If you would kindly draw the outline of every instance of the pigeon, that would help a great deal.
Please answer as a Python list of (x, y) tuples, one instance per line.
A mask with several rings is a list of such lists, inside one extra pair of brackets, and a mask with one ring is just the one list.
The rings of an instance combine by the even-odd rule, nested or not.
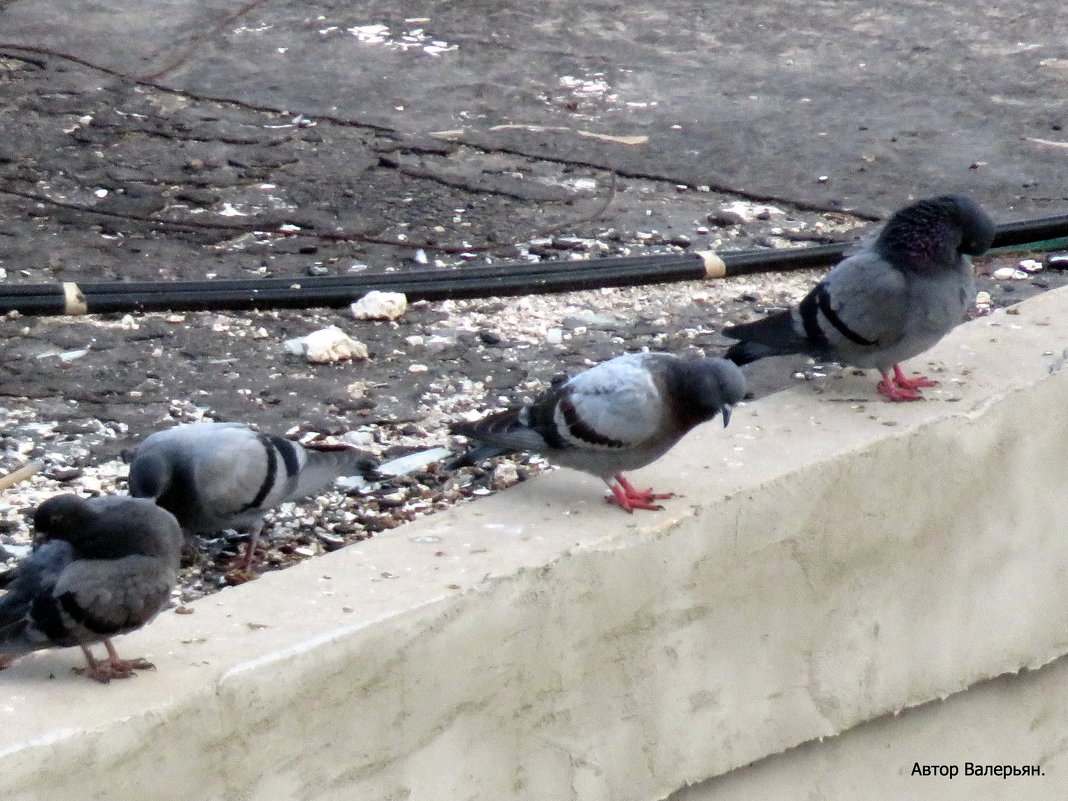
[(129, 492), (135, 497), (155, 499), (156, 503), (174, 515), (187, 535), (210, 535), (231, 528), (250, 534), (241, 570), (250, 568), (266, 512), (282, 503), (296, 500), (316, 492), (339, 476), (364, 474), (372, 468), (364, 452), (346, 445), (306, 446), (278, 436), (259, 433), (242, 424), (210, 422), (181, 425), (151, 434), (134, 450), (129, 471)]
[(994, 224), (978, 203), (963, 195), (945, 195), (915, 202), (897, 211), (870, 245), (840, 262), (795, 307), (756, 321), (724, 328), (723, 335), (740, 341), (729, 348), (725, 356), (741, 366), (766, 356), (801, 353), (862, 368), (877, 368), (882, 377), (877, 390), (891, 401), (912, 401), (922, 399), (920, 388), (938, 385), (924, 376), (909, 378), (898, 363), (928, 350), (964, 319), (975, 298), (974, 276), (969, 257), (984, 253), (993, 242)]
[[(36, 509), (33, 521), (38, 540), (30, 554), (2, 578), (6, 591), (0, 600), (0, 662), (5, 668), (15, 656), (50, 647), (81, 647), (88, 666), (76, 670), (100, 682), (132, 677), (134, 671), (154, 668), (143, 658), (128, 660), (119, 658), (110, 638), (133, 631), (149, 623), (166, 605), (177, 582), (183, 535), (175, 517), (149, 500), (115, 496), (87, 499), (69, 493), (48, 499)], [(101, 660), (93, 656), (89, 646), (102, 641), (108, 655)]]
[(746, 380), (737, 365), (720, 358), (684, 358), (668, 353), (634, 353), (611, 359), (556, 385), (527, 405), (490, 415), (478, 421), (452, 423), (451, 432), (504, 449), (539, 452), (561, 465), (593, 474), (605, 481), (612, 493), (606, 499), (630, 513), (633, 509), (662, 509), (655, 501), (672, 495), (635, 489), (622, 472), (646, 466), (662, 456), (693, 428), (720, 413), (726, 427), (732, 408), (746, 393)]

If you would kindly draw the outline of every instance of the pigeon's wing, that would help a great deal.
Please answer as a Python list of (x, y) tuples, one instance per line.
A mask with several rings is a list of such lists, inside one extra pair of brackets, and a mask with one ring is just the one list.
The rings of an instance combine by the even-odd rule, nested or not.
[(909, 290), (907, 276), (871, 251), (864, 251), (842, 262), (827, 275), (799, 307), (799, 318), (809, 340), (817, 340), (821, 337), (828, 342), (833, 350), (848, 350), (885, 347), (896, 343), (904, 335), (908, 312)]
[(905, 275), (869, 250), (847, 258), (834, 268), (791, 310), (774, 314), (764, 319), (725, 329), (724, 335), (764, 348), (750, 353), (735, 345), (727, 356), (742, 364), (773, 353), (806, 353), (825, 357), (888, 346), (898, 341), (903, 336), (907, 310), (908, 287)]
[(163, 558), (135, 555), (114, 559), (77, 560), (65, 569), (58, 579), (53, 592), (68, 619), (68, 627), (82, 639), (104, 638), (134, 630), (149, 622), (166, 604), (177, 581), (177, 564)]
[(612, 449), (632, 447), (653, 437), (665, 427), (664, 416), (669, 408), (662, 395), (664, 383), (657, 374), (673, 361), (673, 356), (667, 361), (650, 358), (644, 353), (613, 359), (578, 375), (565, 384), (553, 411), (553, 421), (557, 434), (573, 447), (593, 449), (607, 448)]

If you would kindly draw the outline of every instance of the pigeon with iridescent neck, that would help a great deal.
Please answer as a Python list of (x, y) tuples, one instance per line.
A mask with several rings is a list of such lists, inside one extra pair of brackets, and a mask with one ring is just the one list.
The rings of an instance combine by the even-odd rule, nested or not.
[(551, 388), (530, 404), (490, 415), (478, 421), (453, 423), (450, 431), (509, 450), (531, 451), (543, 454), (552, 462), (595, 475), (606, 482), (612, 493), (607, 499), (629, 512), (635, 509), (661, 509), (655, 501), (672, 495), (634, 488), (622, 473), (648, 465), (662, 456), (693, 428), (719, 414), (727, 425), (732, 407), (746, 395), (746, 380), (736, 365), (720, 358), (685, 358), (666, 353), (634, 353), (611, 359)]
[(908, 377), (899, 363), (931, 348), (964, 319), (975, 298), (974, 273), (968, 256), (982, 255), (992, 244), (995, 227), (986, 212), (970, 198), (960, 195), (947, 195), (914, 202), (894, 213), (871, 245), (843, 260), (826, 275), (797, 306), (756, 321), (724, 328), (723, 335), (737, 341), (725, 355), (740, 366), (767, 356), (800, 353), (861, 368), (876, 368), (882, 377), (877, 390), (891, 401), (911, 401), (923, 398), (919, 388), (937, 385), (923, 376)]

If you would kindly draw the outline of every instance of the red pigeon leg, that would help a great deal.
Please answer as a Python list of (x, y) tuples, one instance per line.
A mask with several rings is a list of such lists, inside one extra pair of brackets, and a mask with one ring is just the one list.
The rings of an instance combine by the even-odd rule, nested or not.
[(617, 504), (626, 511), (631, 512), (635, 509), (642, 509), (656, 511), (662, 510), (662, 506), (652, 501), (674, 497), (673, 493), (655, 493), (652, 489), (638, 490), (620, 473), (614, 477), (616, 484), (608, 483), (613, 495), (605, 498), (607, 502)]
[(113, 676), (117, 678), (123, 678), (131, 676), (135, 670), (155, 670), (155, 665), (140, 657), (132, 659), (123, 659), (119, 657), (110, 639), (105, 639), (104, 643), (108, 656), (107, 662), (111, 667), (113, 672)]
[(899, 386), (889, 371), (880, 371), (883, 377), (877, 386), (877, 391), (887, 397), (887, 399), (893, 402), (901, 402), (922, 400), (923, 396), (916, 388)]
[(938, 385), (938, 382), (929, 379), (923, 376), (918, 376), (914, 378), (908, 378), (897, 363), (893, 366), (895, 381), (898, 387), (908, 390), (914, 390), (923, 387), (933, 387)]

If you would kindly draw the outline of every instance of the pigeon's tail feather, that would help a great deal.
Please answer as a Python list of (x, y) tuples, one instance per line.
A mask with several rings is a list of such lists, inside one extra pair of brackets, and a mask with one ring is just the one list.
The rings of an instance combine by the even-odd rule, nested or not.
[(758, 342), (743, 341), (733, 344), (724, 354), (726, 358), (738, 366), (742, 366), (766, 357), (777, 355), (781, 353), (776, 349)]
[(9, 654), (22, 653), (36, 649), (29, 642), (26, 636), (26, 630), (31, 619), (30, 614), (33, 597), (17, 591), (7, 593), (0, 605), (0, 654)]
[(722, 332), (725, 337), (739, 341), (738, 345), (733, 346), (725, 356), (736, 364), (741, 365), (769, 356), (805, 352), (811, 349), (811, 342), (795, 328), (794, 318), (790, 311), (782, 311), (752, 322), (739, 325), (725, 327)]
[(52, 600), (52, 590), (59, 575), (73, 558), (73, 549), (67, 542), (54, 540), (38, 546), (34, 552), (9, 572), (10, 579), (6, 585), (7, 591), (0, 600), (0, 654), (13, 654), (26, 653), (48, 646), (47, 637), (52, 635), (58, 640), (68, 636), (59, 606)]
[(343, 445), (333, 446), (305, 446), (306, 460), (298, 474), (295, 488), (288, 496), (287, 500), (295, 500), (313, 493), (332, 482), (336, 477), (357, 475), (371, 478), (375, 473), (376, 463), (367, 453), (357, 448)]
[(546, 448), (546, 440), (526, 423), (523, 409), (513, 409), (490, 415), (482, 420), (470, 422), (464, 421), (453, 423), (450, 427), (451, 433), (465, 436), (508, 451), (523, 450), (539, 451)]
[(470, 448), (445, 464), (447, 469), (453, 470), (468, 466), (474, 465), (484, 460), (512, 452), (512, 449), (505, 448), (494, 444), (481, 443), (475, 447)]

